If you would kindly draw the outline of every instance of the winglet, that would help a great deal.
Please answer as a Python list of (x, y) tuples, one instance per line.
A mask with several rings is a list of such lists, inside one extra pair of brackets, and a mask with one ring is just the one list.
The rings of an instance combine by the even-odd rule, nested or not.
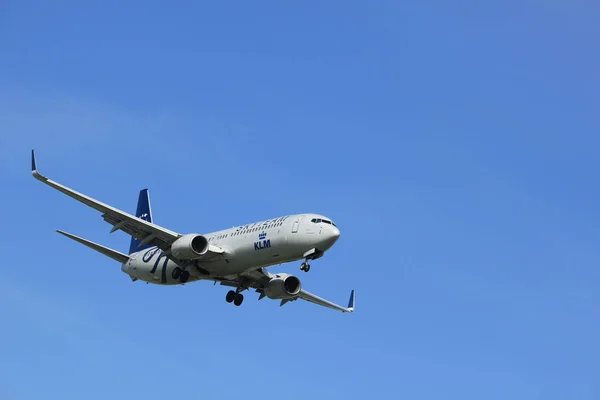
[(32, 150), (31, 155), (32, 174), (34, 177), (35, 178), (39, 180), (47, 180), (47, 178), (43, 176), (38, 172), (36, 162), (34, 150)]
[(355, 307), (355, 290), (352, 290), (350, 296), (348, 306), (347, 308), (349, 312), (353, 312)]

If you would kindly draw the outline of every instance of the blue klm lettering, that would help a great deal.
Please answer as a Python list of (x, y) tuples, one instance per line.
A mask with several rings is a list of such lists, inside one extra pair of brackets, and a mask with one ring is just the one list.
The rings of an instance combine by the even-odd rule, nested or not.
[(270, 239), (266, 240), (260, 241), (257, 242), (254, 242), (254, 247), (255, 251), (258, 250), (266, 249), (271, 247)]

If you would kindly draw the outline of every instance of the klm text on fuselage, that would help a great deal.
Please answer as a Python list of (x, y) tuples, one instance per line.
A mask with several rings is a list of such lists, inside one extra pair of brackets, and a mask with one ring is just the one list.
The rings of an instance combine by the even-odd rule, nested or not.
[(271, 246), (270, 238), (266, 240), (258, 241), (259, 242), (254, 242), (254, 250), (260, 250), (268, 248), (272, 247)]

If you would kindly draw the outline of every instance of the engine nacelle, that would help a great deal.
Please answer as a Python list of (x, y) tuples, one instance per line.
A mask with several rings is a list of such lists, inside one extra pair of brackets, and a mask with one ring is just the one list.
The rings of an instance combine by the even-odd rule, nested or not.
[(297, 277), (289, 274), (281, 273), (283, 274), (278, 274), (265, 285), (264, 290), (265, 295), (271, 299), (288, 299), (297, 295), (301, 289), (301, 282)]
[(197, 234), (186, 234), (175, 241), (171, 246), (171, 253), (177, 258), (183, 260), (191, 260), (199, 258), (207, 252), (209, 247), (208, 240), (204, 236)]

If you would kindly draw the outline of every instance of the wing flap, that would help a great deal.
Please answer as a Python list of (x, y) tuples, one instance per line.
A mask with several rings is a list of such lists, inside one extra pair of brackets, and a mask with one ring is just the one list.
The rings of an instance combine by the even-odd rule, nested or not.
[[(165, 251), (169, 249), (172, 242), (167, 238), (157, 235), (155, 232), (151, 233), (135, 223), (137, 221), (130, 221), (125, 219), (121, 219), (116, 216), (108, 214), (103, 214), (102, 217), (106, 222), (118, 228), (113, 230), (120, 230), (141, 241), (145, 240), (150, 235), (154, 235), (151, 240), (147, 241), (147, 244), (156, 246)], [(144, 220), (137, 218), (141, 221)]]

